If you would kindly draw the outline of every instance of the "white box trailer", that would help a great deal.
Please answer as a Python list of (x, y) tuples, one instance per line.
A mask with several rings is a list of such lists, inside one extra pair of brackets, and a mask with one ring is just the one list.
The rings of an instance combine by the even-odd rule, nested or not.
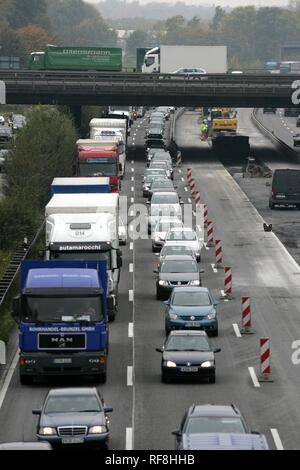
[(142, 67), (142, 73), (172, 73), (181, 68), (201, 68), (205, 69), (207, 73), (227, 73), (227, 46), (167, 46), (163, 45), (152, 49), (145, 54), (144, 63)]

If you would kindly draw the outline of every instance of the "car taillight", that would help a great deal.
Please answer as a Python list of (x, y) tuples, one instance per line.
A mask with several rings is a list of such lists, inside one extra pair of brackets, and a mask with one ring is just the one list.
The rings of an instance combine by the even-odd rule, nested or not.
[(110, 184), (112, 192), (119, 192), (119, 180), (118, 176), (111, 176), (110, 179)]

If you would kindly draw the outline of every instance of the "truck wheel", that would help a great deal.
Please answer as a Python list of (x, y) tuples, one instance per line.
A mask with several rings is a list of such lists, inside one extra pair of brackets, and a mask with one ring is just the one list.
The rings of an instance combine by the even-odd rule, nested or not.
[(20, 376), (20, 381), (21, 385), (31, 385), (33, 382), (33, 376), (21, 375)]

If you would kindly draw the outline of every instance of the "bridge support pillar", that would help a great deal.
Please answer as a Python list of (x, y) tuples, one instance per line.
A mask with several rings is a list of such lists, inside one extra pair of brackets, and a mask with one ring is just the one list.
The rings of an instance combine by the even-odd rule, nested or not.
[(81, 129), (82, 110), (82, 107), (79, 105), (70, 105), (69, 108), (71, 114), (72, 114), (74, 121), (75, 126), (79, 133)]

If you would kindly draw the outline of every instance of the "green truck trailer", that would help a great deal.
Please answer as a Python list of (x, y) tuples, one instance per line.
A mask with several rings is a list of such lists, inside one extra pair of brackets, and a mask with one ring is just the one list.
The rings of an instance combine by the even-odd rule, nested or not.
[(122, 71), (122, 48), (91, 47), (66, 47), (48, 46), (44, 52), (32, 52), (30, 60), (30, 70), (87, 70), (110, 71)]

